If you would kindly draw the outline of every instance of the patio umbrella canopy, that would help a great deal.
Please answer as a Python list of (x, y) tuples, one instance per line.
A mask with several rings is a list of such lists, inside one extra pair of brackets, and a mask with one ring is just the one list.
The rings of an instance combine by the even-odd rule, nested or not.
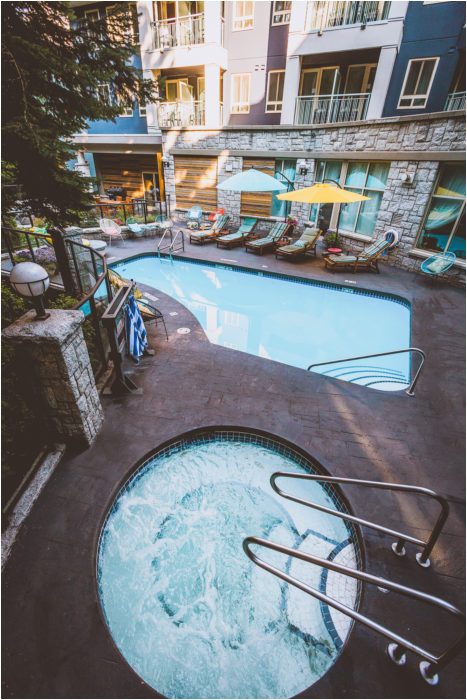
[(318, 183), (310, 187), (295, 191), (285, 193), (277, 195), (278, 200), (283, 200), (314, 204), (341, 203), (351, 203), (359, 201), (369, 200), (372, 198), (326, 183)]
[(271, 176), (253, 168), (251, 168), (228, 178), (217, 186), (217, 189), (244, 192), (283, 192), (287, 190), (287, 186), (278, 180)]

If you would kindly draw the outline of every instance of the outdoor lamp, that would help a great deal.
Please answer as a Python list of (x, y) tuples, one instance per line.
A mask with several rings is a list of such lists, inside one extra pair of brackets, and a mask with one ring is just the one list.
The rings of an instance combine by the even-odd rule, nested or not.
[(10, 275), (10, 283), (14, 290), (21, 296), (32, 299), (36, 312), (36, 316), (34, 320), (45, 320), (51, 315), (45, 311), (44, 298), (44, 294), (49, 286), (49, 277), (47, 272), (44, 268), (37, 264), (32, 262), (23, 262), (14, 266)]
[(300, 175), (304, 176), (308, 173), (308, 169), (305, 165), (301, 165), (303, 166), (300, 166), (300, 170), (299, 171)]

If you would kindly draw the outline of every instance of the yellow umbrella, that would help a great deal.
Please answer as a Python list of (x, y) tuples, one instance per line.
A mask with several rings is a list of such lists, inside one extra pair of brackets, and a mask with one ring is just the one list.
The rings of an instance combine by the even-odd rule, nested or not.
[[(338, 183), (333, 184), (327, 183), (318, 183), (310, 187), (277, 195), (277, 199), (291, 201), (314, 204), (323, 204), (334, 203), (345, 204), (372, 199), (371, 198), (342, 188)], [(336, 240), (338, 235), (341, 212), (341, 207), (339, 207), (339, 212), (336, 229)]]
[(328, 183), (318, 183), (310, 187), (299, 190), (276, 195), (277, 199), (291, 201), (314, 204), (339, 203), (349, 203), (372, 199), (368, 197), (342, 188)]

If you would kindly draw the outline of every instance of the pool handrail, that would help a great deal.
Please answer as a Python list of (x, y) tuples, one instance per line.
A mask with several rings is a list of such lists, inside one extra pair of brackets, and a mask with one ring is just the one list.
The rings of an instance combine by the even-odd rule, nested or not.
[[(181, 248), (176, 249), (185, 251), (185, 242), (184, 231), (181, 229), (173, 236), (172, 228), (170, 227), (165, 230), (158, 244), (157, 249), (157, 254), (160, 259), (160, 250), (168, 250), (171, 260), (172, 258), (172, 254), (174, 251), (174, 247), (177, 240), (181, 234)], [(162, 248), (162, 244), (166, 235), (169, 231), (170, 235), (170, 243)]]
[(307, 371), (310, 371), (312, 368), (329, 364), (334, 364), (356, 360), (365, 359), (409, 352), (417, 352), (421, 357), (421, 362), (415, 375), (409, 386), (405, 391), (406, 394), (410, 396), (414, 396), (415, 388), (426, 358), (425, 352), (418, 348), (411, 347), (409, 348), (386, 352), (377, 353), (361, 356), (348, 357), (331, 361), (322, 362), (318, 363), (314, 363), (308, 366)]
[(426, 593), (359, 570), (347, 567), (330, 560), (306, 553), (254, 536), (249, 536), (243, 540), (243, 550), (252, 562), (292, 585), (381, 634), (392, 642), (387, 648), (388, 655), (394, 663), (402, 666), (405, 662), (405, 651), (409, 649), (424, 659), (419, 665), (420, 672), (425, 681), (431, 685), (437, 684), (439, 675), (435, 672), (450, 662), (461, 649), (465, 640), (465, 632), (439, 656), (415, 644), (368, 617), (280, 570), (256, 556), (249, 548), (250, 544), (262, 546), (322, 567), (377, 586), (383, 589), (397, 592), (407, 597), (425, 602), (445, 610), (461, 620), (465, 621), (465, 615), (457, 608), (448, 602)]
[[(406, 554), (404, 546), (406, 541), (424, 548), (416, 554), (416, 561), (422, 567), (427, 569), (430, 565), (429, 557), (443, 528), (449, 514), (449, 504), (445, 497), (432, 490), (422, 487), (396, 483), (381, 482), (344, 477), (327, 476), (318, 474), (306, 474), (290, 472), (276, 472), (271, 475), (270, 482), (271, 486), (276, 493), (284, 498), (360, 525), (399, 538), (391, 546), (393, 553), (402, 558)], [(305, 500), (283, 491), (277, 486), (276, 480), (281, 477), (329, 483), (347, 484), (394, 491), (419, 494), (435, 499), (441, 505), (441, 511), (429, 537), (427, 541), (422, 540), (361, 518)]]

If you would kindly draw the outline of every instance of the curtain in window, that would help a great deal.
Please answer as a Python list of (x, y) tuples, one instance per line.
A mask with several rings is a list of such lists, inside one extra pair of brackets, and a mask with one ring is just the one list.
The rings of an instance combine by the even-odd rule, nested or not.
[(458, 201), (458, 202), (448, 199), (437, 197), (432, 201), (432, 206), (425, 221), (424, 230), (429, 231), (443, 227), (448, 224), (454, 222), (457, 218), (460, 212), (463, 202), (464, 201)]

